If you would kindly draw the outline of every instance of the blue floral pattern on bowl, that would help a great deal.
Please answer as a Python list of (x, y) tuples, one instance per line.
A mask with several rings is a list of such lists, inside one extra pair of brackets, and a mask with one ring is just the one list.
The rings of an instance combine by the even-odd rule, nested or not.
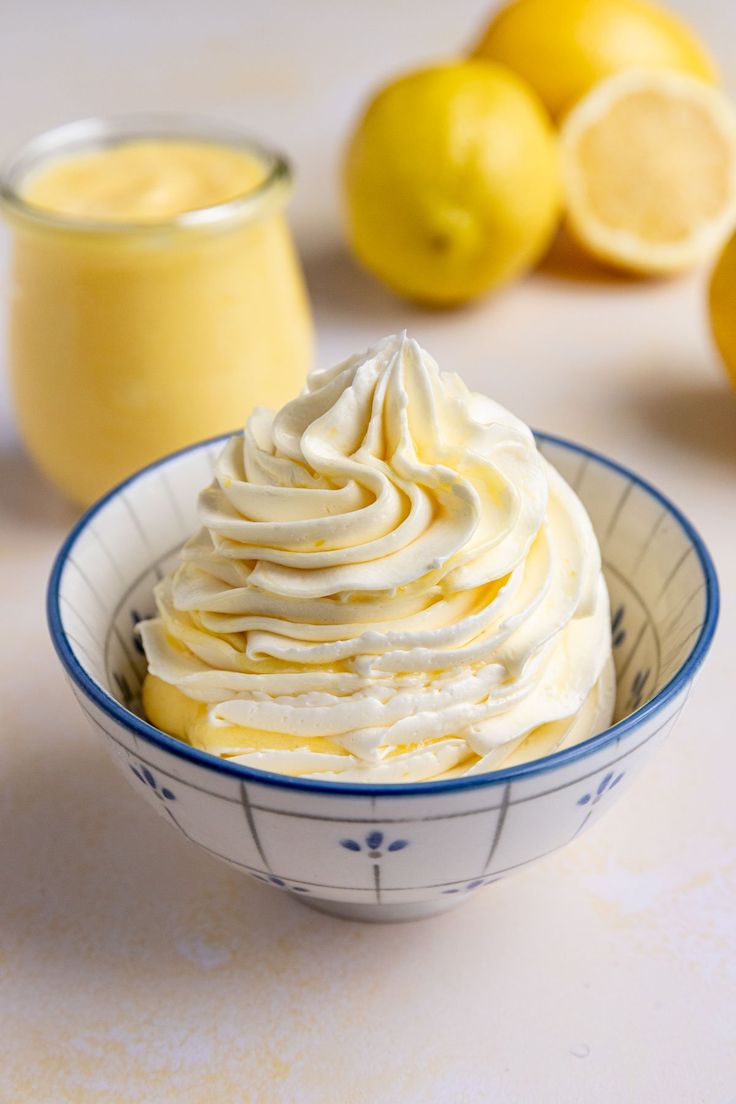
[(624, 642), (626, 638), (626, 630), (623, 626), (625, 611), (623, 604), (620, 604), (612, 616), (611, 626), (612, 644), (614, 648), (620, 647)]
[(168, 787), (160, 786), (157, 780), (151, 771), (145, 766), (139, 763), (135, 765), (131, 763), (130, 768), (132, 772), (141, 782), (152, 790), (160, 800), (169, 802), (176, 800), (176, 795)]
[[(628, 714), (637, 710), (645, 700), (645, 690), (652, 674), (651, 666), (636, 670), (629, 688), (624, 707), (624, 712)], [(621, 602), (616, 608), (611, 618), (611, 632), (612, 646), (615, 651), (621, 648), (627, 639), (626, 614), (626, 606)], [(636, 649), (639, 637), (632, 647)]]
[(585, 793), (577, 799), (577, 804), (581, 806), (594, 806), (621, 781), (625, 774), (623, 771), (616, 774), (610, 770), (601, 780), (597, 787), (594, 791)]
[[(215, 759), (150, 727), (139, 713), (143, 658), (133, 646), (138, 620), (150, 610), (155, 583), (174, 561), (177, 547), (198, 524), (192, 487), (204, 485), (222, 441), (202, 444), (146, 469), (93, 508), (67, 539), (57, 559), (49, 586), (48, 608), (52, 639), (84, 712), (141, 794), (193, 844), (273, 886), (335, 914), (362, 919), (404, 919), (427, 915), (467, 899), (477, 888), (540, 860), (570, 842), (621, 795), (620, 779), (633, 780), (655, 740), (663, 743), (685, 702), (692, 680), (710, 645), (718, 615), (718, 588), (712, 563), (697, 533), (673, 505), (638, 476), (584, 448), (540, 434), (542, 453), (579, 492), (598, 532), (611, 601), (611, 635), (618, 674), (617, 724), (578, 747), (563, 749), (542, 762), (499, 772), (496, 777), (473, 776), (420, 785), (354, 786), (265, 774)], [(97, 540), (85, 540), (93, 522)]]
[(111, 674), (119, 691), (121, 700), (126, 708), (130, 708), (135, 699), (135, 695), (125, 674), (116, 670)]
[(265, 875), (251, 871), (252, 876), (258, 880), (264, 882), (277, 888), (291, 892), (304, 893), (309, 893), (310, 891), (308, 887), (289, 882), (286, 880), (275, 875)]
[(453, 894), (470, 892), (480, 887), (489, 885), (499, 880), (499, 876), (492, 876), (492, 877), (472, 879), (462, 886), (449, 888), (442, 890), (443, 894)]
[(645, 696), (644, 692), (652, 670), (646, 669), (637, 671), (632, 681), (629, 697), (626, 704), (626, 711), (630, 713), (639, 708), (643, 701)]
[(135, 608), (130, 609), (130, 617), (133, 629), (133, 644), (137, 652), (141, 655), (145, 655), (140, 635), (137, 630), (138, 624), (142, 621), (147, 620), (153, 617), (153, 613), (142, 614)]
[(409, 846), (409, 841), (405, 839), (395, 839), (388, 843), (382, 851), (385, 837), (383, 832), (376, 830), (367, 833), (363, 843), (351, 838), (340, 839), (340, 845), (351, 852), (365, 852), (369, 858), (374, 859), (381, 858), (385, 852), (397, 852)]

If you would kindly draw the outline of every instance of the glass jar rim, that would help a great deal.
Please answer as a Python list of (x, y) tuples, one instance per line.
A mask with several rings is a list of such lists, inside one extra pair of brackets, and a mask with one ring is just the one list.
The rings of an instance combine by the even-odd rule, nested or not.
[[(69, 122), (45, 131), (31, 139), (0, 167), (0, 205), (7, 215), (53, 229), (100, 234), (163, 233), (169, 231), (207, 229), (260, 216), (270, 207), (284, 201), (291, 187), (292, 173), (288, 159), (242, 132), (235, 126), (210, 117), (181, 113), (141, 113), (116, 116), (94, 116)], [(131, 141), (148, 139), (187, 140), (229, 147), (250, 153), (264, 163), (265, 176), (258, 184), (227, 200), (157, 220), (132, 220), (90, 219), (42, 208), (23, 199), (22, 187), (29, 174), (44, 163), (58, 157), (97, 150)]]

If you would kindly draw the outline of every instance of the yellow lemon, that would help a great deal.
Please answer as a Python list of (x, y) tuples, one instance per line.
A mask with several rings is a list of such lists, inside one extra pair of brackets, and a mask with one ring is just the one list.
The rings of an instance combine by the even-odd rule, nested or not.
[(623, 73), (602, 82), (572, 109), (561, 130), (561, 156), (569, 227), (574, 237), (594, 256), (618, 267), (645, 274), (667, 274), (684, 270), (711, 255), (719, 247), (736, 217), (736, 113), (730, 101), (718, 90), (693, 78), (673, 73)]
[(736, 233), (731, 236), (724, 247), (712, 274), (709, 290), (709, 309), (712, 331), (719, 351), (733, 383), (736, 387)]
[(516, 72), (534, 88), (552, 115), (558, 116), (603, 78), (626, 69), (660, 69), (681, 71), (706, 80), (715, 81), (716, 69), (710, 55), (690, 29), (670, 12), (646, 0), (511, 0), (496, 13), (473, 51), (475, 55), (506, 65)]
[(411, 299), (433, 305), (451, 305), (466, 301), (508, 280), (533, 264), (545, 250), (559, 220), (561, 194), (556, 143), (550, 122), (534, 94), (510, 71), (481, 61), (466, 61), (427, 68), (399, 78), (374, 96), (350, 139), (343, 171), (348, 238), (358, 259), (393, 290)]

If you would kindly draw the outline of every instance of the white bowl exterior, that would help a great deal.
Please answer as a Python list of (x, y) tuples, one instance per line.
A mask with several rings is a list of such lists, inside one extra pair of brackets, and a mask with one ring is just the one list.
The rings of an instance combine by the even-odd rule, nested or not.
[(96, 729), (104, 735), (126, 777), (137, 787), (151, 805), (188, 839), (249, 874), (295, 894), (371, 906), (436, 901), (460, 896), (520, 869), (572, 841), (610, 806), (673, 726), (686, 696), (684, 691), (661, 712), (619, 741), (608, 744), (589, 756), (541, 774), (475, 789), (454, 790), (420, 796), (360, 796), (290, 790), (211, 771), (139, 738), (128, 728), (115, 722), (75, 687), (77, 698)]
[[(258, 779), (257, 772), (232, 773), (216, 761), (194, 760), (183, 747), (153, 742), (100, 705), (97, 698), (72, 680), (76, 698), (128, 777), (159, 813), (189, 839), (253, 876), (317, 904), (339, 903), (338, 911), (367, 919), (409, 917), (445, 908), (481, 886), (520, 869), (571, 841), (609, 807), (672, 727), (690, 689), (686, 679), (662, 707), (585, 754), (537, 772), (466, 788), (451, 786), (438, 791), (356, 793), (295, 787)], [(150, 469), (115, 493), (84, 525), (70, 549), (59, 579), (59, 610), (62, 628), (79, 664), (99, 687), (134, 711), (146, 665), (133, 629), (137, 620), (152, 613), (152, 586), (175, 560), (178, 547), (196, 528), (195, 492), (210, 480), (213, 457), (222, 446), (207, 444)], [(541, 449), (577, 490), (590, 513), (600, 540), (611, 595), (619, 714), (630, 713), (666, 684), (688, 656), (706, 615), (706, 580), (691, 538), (661, 501), (625, 474), (558, 442), (544, 442)]]

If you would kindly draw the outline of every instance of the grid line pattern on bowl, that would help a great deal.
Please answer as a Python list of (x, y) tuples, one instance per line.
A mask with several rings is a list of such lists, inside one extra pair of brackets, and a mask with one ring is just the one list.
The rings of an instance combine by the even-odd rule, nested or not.
[[(118, 598), (115, 608), (115, 615), (109, 628), (105, 645), (105, 677), (101, 678), (98, 671), (95, 680), (105, 695), (111, 693), (110, 687), (117, 684), (118, 694), (112, 691), (113, 697), (120, 697), (120, 685), (127, 686), (131, 696), (123, 704), (127, 707), (134, 706), (145, 667), (143, 660), (131, 654), (123, 627), (120, 623), (120, 614), (130, 602), (133, 594), (140, 595), (141, 584), (145, 581), (149, 594), (153, 583), (162, 573), (164, 564), (174, 556), (178, 547), (196, 528), (197, 522), (194, 510), (195, 488), (206, 484), (211, 475), (212, 462), (217, 454), (220, 439), (183, 451), (180, 456), (186, 458), (198, 453), (205, 462), (201, 480), (194, 484), (191, 473), (186, 482), (191, 488), (189, 510), (172, 488), (171, 476), (159, 471), (160, 464), (153, 465), (133, 479), (155, 479), (159, 489), (159, 500), (163, 498), (170, 502), (178, 520), (180, 540), (174, 546), (170, 545), (138, 574), (135, 580)], [(574, 479), (600, 535), (602, 529), (606, 532), (608, 540), (614, 537), (626, 515), (636, 489), (643, 488), (646, 495), (659, 503), (664, 502), (671, 518), (674, 514), (682, 529), (682, 536), (688, 547), (680, 548), (658, 594), (657, 601), (661, 602), (681, 574), (681, 569), (687, 561), (689, 548), (698, 546), (698, 567), (702, 569), (703, 564), (713, 572), (699, 538), (691, 543), (687, 538), (694, 536), (688, 525), (661, 496), (637, 477), (605, 459), (601, 462), (609, 469), (616, 471), (623, 486), (611, 508), (610, 497), (592, 493), (589, 499), (585, 494), (584, 486), (590, 479), (592, 468), (591, 459), (598, 459), (593, 453), (541, 433), (538, 437), (541, 449), (569, 479), (578, 462), (578, 454), (582, 454)], [(697, 587), (688, 591), (685, 599), (693, 602), (699, 593), (705, 596), (692, 624), (678, 646), (668, 649), (664, 664), (664, 671), (660, 672), (662, 661), (658, 659), (655, 677), (650, 680), (653, 688), (660, 692), (667, 688), (659, 685), (661, 678), (672, 676), (672, 667), (682, 665), (680, 651), (698, 632), (703, 635), (708, 614), (713, 611), (714, 573), (709, 580), (707, 569), (705, 579), (699, 579)], [(662, 652), (656, 621), (640, 594), (636, 593), (631, 577), (618, 570), (619, 585), (625, 585), (636, 596), (643, 615), (642, 621), (630, 652), (624, 674), (649, 625), (654, 651)], [(77, 648), (84, 654), (85, 649), (68, 618), (73, 619), (76, 606), (64, 592), (65, 604), (70, 614), (65, 618), (59, 611), (59, 602), (56, 602), (56, 619), (68, 637), (71, 632)], [(119, 495), (135, 519), (135, 528), (145, 546), (150, 550), (151, 546), (146, 531), (146, 519), (140, 517), (124, 490)], [(88, 588), (103, 609), (105, 605), (97, 587), (81, 567), (76, 558), (70, 555), (71, 549), (67, 547), (64, 564), (73, 563)], [(649, 548), (666, 529), (662, 521), (662, 509), (660, 505), (643, 545)], [(116, 572), (120, 575), (121, 569), (116, 558), (97, 532), (93, 532), (95, 540), (102, 547)], [(122, 674), (112, 669), (123, 653), (127, 668)], [(138, 718), (145, 731), (141, 734), (150, 739), (154, 730)], [(612, 579), (612, 565), (608, 563), (609, 585), (614, 591), (616, 584)], [(106, 499), (86, 517), (90, 517), (105, 508)], [(639, 551), (635, 564), (641, 566), (647, 560)], [(619, 712), (621, 699), (626, 696), (627, 687), (621, 686), (619, 696)], [(609, 507), (604, 518), (600, 517), (601, 502)], [(62, 594), (60, 570), (56, 580), (58, 592)], [(248, 770), (233, 764), (223, 764), (233, 769)], [(119, 650), (113, 659), (110, 654), (117, 645)], [(422, 788), (433, 783), (419, 783)], [(132, 623), (126, 627), (132, 634)], [(671, 539), (671, 532), (666, 532), (667, 539)], [(85, 650), (89, 661), (89, 649)]]
[[(363, 816), (359, 817), (317, 816), (262, 805), (251, 800), (246, 783), (241, 781), (239, 797), (225, 799), (242, 808), (264, 867), (257, 867), (212, 849), (188, 832), (170, 806), (164, 806), (164, 812), (173, 824), (186, 839), (201, 846), (214, 856), (284, 888), (295, 879), (291, 875), (276, 873), (261, 844), (255, 817), (255, 813), (270, 813), (292, 818), (316, 820), (320, 823), (350, 826), (358, 825), (369, 830), (372, 825), (380, 825), (383, 829), (392, 824), (410, 825), (433, 823), (450, 818), (475, 816), (479, 817), (495, 812), (499, 813), (493, 835), (491, 850), (482, 871), (470, 877), (410, 886), (390, 886), (391, 893), (443, 890), (477, 880), (479, 886), (489, 878), (496, 878), (520, 869), (555, 852), (577, 837), (585, 829), (595, 810), (587, 810), (571, 835), (548, 850), (508, 866), (491, 868), (491, 862), (502, 836), (506, 810), (510, 807), (572, 787), (603, 774), (603, 780), (611, 776), (613, 768), (659, 736), (663, 740), (676, 722), (684, 706), (684, 701), (658, 727), (637, 744), (593, 771), (540, 794), (515, 799), (511, 797), (513, 782), (505, 782), (500, 804), (435, 816), (417, 817)], [(375, 876), (373, 886), (349, 885), (301, 879), (302, 883), (313, 889), (349, 890), (353, 892), (381, 894), (381, 885), (375, 886)], [(131, 758), (186, 788), (191, 787), (191, 783), (168, 773), (159, 766), (142, 759), (135, 752)], [(91, 721), (130, 756), (130, 750), (96, 719), (80, 699), (80, 704)], [(219, 794), (209, 794), (220, 799)]]
[[(504, 789), (501, 800), (496, 804), (429, 816), (405, 816), (401, 817), (377, 815), (371, 817), (363, 815), (352, 817), (318, 815), (248, 801), (249, 810), (280, 814), (291, 818), (340, 823), (379, 824), (417, 823), (480, 815), (498, 811), (505, 818), (506, 810), (511, 806), (521, 805), (539, 798), (559, 793), (608, 771), (649, 743), (659, 735), (678, 718), (684, 706), (684, 701), (641, 741), (614, 758), (597, 765), (595, 769), (554, 786), (512, 799), (510, 795), (511, 782), (507, 780), (499, 783)], [(242, 795), (232, 797), (197, 785), (145, 758), (136, 749), (136, 756), (142, 764), (151, 770), (163, 775), (170, 781), (235, 805), (242, 805)], [(130, 752), (130, 748), (99, 721), (89, 709), (81, 697), (77, 695), (80, 706), (92, 724), (123, 751)]]
[(128, 780), (171, 826), (209, 853), (256, 878), (326, 910), (363, 919), (409, 918), (441, 911), (478, 889), (567, 845), (610, 808), (675, 722), (714, 632), (718, 606), (717, 581), (707, 553), (693, 528), (659, 493), (631, 473), (585, 449), (540, 436), (540, 447), (579, 491), (601, 540), (612, 603), (614, 657), (619, 670), (619, 715), (631, 713), (602, 734), (562, 752), (516, 767), (471, 777), (412, 784), (344, 784), (270, 774), (218, 759), (158, 732), (135, 713), (146, 663), (134, 628), (139, 619), (153, 612), (152, 587), (176, 560), (179, 546), (197, 529), (196, 491), (209, 482), (219, 442), (203, 443), (152, 466), (109, 495), (82, 519), (61, 550), (49, 586), (49, 619), (53, 639), (76, 696)]

